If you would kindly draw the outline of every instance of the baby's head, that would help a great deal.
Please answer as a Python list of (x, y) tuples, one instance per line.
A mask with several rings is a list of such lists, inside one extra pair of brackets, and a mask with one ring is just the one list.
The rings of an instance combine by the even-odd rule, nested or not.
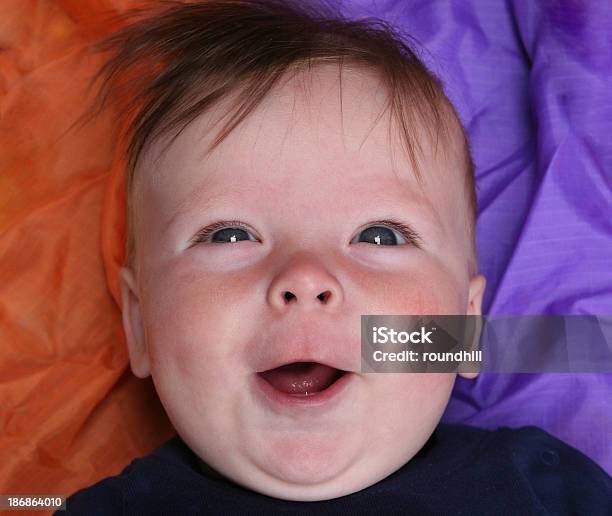
[[(107, 89), (122, 83), (138, 108), (128, 162), (128, 241), (126, 266), (121, 271), (123, 317), (132, 371), (141, 378), (151, 375), (161, 400), (179, 435), (203, 461), (234, 482), (267, 495), (292, 500), (323, 500), (359, 491), (392, 473), (418, 453), (437, 425), (451, 393), (456, 374), (360, 374), (361, 314), (479, 314), (485, 281), (477, 272), (474, 239), (475, 200), (472, 165), (464, 132), (441, 87), (409, 49), (382, 24), (316, 18), (310, 8), (289, 6), (284, 2), (227, 0), (173, 6), (165, 15), (142, 21), (109, 41), (117, 54), (104, 70)], [(133, 83), (116, 79), (132, 70)]]

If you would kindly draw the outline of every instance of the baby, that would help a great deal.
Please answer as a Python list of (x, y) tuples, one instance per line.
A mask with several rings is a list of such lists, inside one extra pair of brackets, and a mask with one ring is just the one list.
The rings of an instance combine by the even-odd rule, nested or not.
[(474, 241), (476, 206), (473, 167), (465, 133), (443, 89), (393, 29), (383, 23), (345, 20), (316, 4), (258, 0), (213, 0), (173, 5), (126, 28), (100, 45), (116, 53), (103, 69), (105, 94), (120, 91), (136, 108), (128, 159), (128, 235), (126, 264), (121, 273), (123, 319), (132, 371), (140, 378), (152, 376), (158, 395), (179, 436), (146, 457), (134, 461), (121, 473), (67, 499), (68, 512), (215, 513), (290, 511), (440, 513), (448, 512), (536, 514), (558, 510), (592, 511), (611, 498), (612, 482), (600, 468), (578, 452), (537, 428), (491, 431), (439, 423), (455, 381), (456, 373), (361, 374), (361, 314), (480, 314), (485, 280), (478, 272)]

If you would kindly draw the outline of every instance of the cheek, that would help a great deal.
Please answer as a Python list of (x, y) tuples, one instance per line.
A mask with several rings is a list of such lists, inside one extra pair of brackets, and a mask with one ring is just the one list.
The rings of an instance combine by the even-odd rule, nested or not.
[(362, 276), (361, 286), (364, 290), (364, 296), (367, 301), (368, 313), (375, 314), (407, 314), (411, 315), (426, 314), (464, 314), (467, 306), (467, 292), (454, 275), (436, 263), (426, 263), (416, 263), (410, 269), (399, 272), (387, 273), (378, 272)]
[(203, 375), (211, 381), (220, 380), (225, 373), (223, 369), (233, 362), (227, 358), (235, 352), (241, 331), (249, 327), (255, 316), (248, 308), (250, 298), (257, 294), (254, 284), (243, 275), (220, 275), (213, 273), (197, 273), (189, 267), (168, 268), (150, 275), (142, 298), (143, 324), (146, 329), (146, 339), (154, 369), (174, 367), (180, 375)]
[(244, 333), (248, 332), (256, 318), (250, 307), (257, 290), (252, 278), (198, 272), (182, 265), (158, 270), (148, 276), (146, 286), (142, 294), (143, 324), (146, 329), (146, 341), (150, 357), (153, 380), (158, 394), (170, 419), (177, 430), (185, 435), (191, 435), (199, 424), (211, 435), (216, 434), (230, 416), (240, 414), (238, 383), (232, 380), (243, 375), (246, 365), (238, 359)]

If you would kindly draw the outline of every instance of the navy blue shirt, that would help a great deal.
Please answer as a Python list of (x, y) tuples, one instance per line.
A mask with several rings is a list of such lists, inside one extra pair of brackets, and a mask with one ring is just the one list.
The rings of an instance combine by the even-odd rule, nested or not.
[(412, 515), (443, 514), (463, 515), (500, 514), (535, 515), (556, 514), (612, 515), (612, 478), (600, 467), (580, 452), (533, 425), (519, 429), (502, 428), (492, 431), (460, 425), (440, 424), (426, 444), (415, 457), (390, 476), (361, 491), (334, 499), (317, 502), (299, 502), (285, 501), (256, 493), (218, 475), (208, 473), (201, 467), (197, 457), (178, 436), (173, 438), (148, 456), (132, 461), (119, 475), (107, 478), (70, 496), (66, 505), (68, 513), (94, 515), (131, 514), (395, 514)]

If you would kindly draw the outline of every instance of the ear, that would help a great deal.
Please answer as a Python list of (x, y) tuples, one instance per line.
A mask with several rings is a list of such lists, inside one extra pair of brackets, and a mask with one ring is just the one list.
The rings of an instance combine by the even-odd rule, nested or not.
[(131, 368), (134, 375), (140, 378), (147, 378), (150, 374), (150, 363), (144, 335), (144, 328), (142, 322), (139, 295), (134, 275), (131, 269), (122, 266), (120, 273), (120, 284), (122, 304), (122, 315), (123, 325), (126, 337)]
[[(486, 283), (486, 278), (480, 274), (472, 278), (469, 285), (468, 304), (466, 315), (474, 315), (478, 316), (482, 315), (481, 309)], [(473, 379), (477, 377), (479, 373), (477, 372), (465, 372), (457, 374), (467, 379)]]
[(474, 276), (470, 281), (469, 288), (469, 299), (467, 311), (467, 315), (480, 315), (482, 314), (481, 310), (482, 302), (486, 285), (486, 279), (483, 275)]

